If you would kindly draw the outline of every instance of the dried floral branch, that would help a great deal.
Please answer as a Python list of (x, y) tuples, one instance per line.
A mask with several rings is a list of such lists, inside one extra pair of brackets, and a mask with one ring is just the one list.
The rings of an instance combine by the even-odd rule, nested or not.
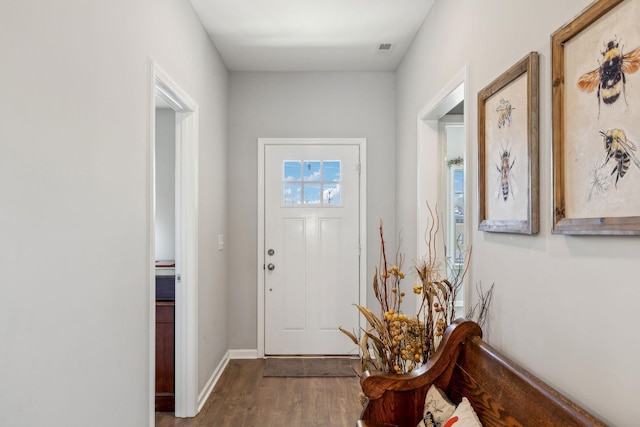
[[(427, 248), (426, 255), (414, 264), (414, 269), (418, 278), (413, 287), (413, 292), (421, 299), (416, 317), (409, 317), (400, 310), (406, 293), (401, 288), (402, 281), (405, 277), (402, 267), (404, 260), (399, 244), (395, 254), (394, 264), (389, 263), (386, 252), (382, 220), (379, 223), (380, 245), (380, 259), (373, 278), (374, 293), (382, 311), (380, 317), (367, 308), (356, 304), (357, 308), (371, 327), (362, 330), (360, 340), (355, 334), (341, 329), (360, 349), (362, 365), (363, 369), (374, 369), (386, 372), (406, 373), (422, 365), (436, 350), (447, 326), (456, 319), (455, 302), (468, 271), (471, 249), (463, 250), (457, 242), (453, 257), (448, 257), (446, 247), (438, 238), (442, 227), (440, 215), (427, 204), (429, 216), (427, 229), (424, 237)], [(483, 293), (481, 286), (477, 288), (480, 295), (479, 301), (468, 314), (471, 319), (478, 310), (478, 324), (484, 323), (492, 299), (493, 285), (487, 293)], [(438, 258), (440, 244), (444, 249), (444, 262)]]
[[(488, 313), (488, 311), (492, 301), (494, 288), (495, 283), (491, 285), (490, 289), (486, 292), (483, 291), (482, 284), (480, 281), (476, 286), (476, 291), (478, 296), (478, 300), (474, 306), (470, 307), (467, 312), (466, 317), (470, 319), (476, 318), (476, 323), (481, 327), (485, 324)], [(476, 312), (478, 312), (477, 319), (476, 316)]]

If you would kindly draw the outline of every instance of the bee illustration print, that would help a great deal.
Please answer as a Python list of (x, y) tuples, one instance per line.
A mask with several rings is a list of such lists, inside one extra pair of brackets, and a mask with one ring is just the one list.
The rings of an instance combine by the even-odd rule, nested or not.
[(499, 174), (498, 183), (496, 193), (496, 197), (498, 200), (501, 194), (504, 201), (507, 201), (510, 193), (513, 199), (517, 194), (517, 188), (515, 180), (510, 174), (515, 162), (515, 157), (512, 162), (510, 156), (511, 149), (503, 147), (500, 154), (500, 165), (496, 165), (496, 168)]
[(507, 126), (511, 124), (512, 118), (512, 111), (515, 109), (508, 100), (501, 98), (498, 106), (495, 111), (498, 112), (498, 128), (502, 128), (506, 125)]
[(640, 69), (640, 47), (626, 54), (623, 54), (618, 42), (613, 40), (608, 42), (606, 49), (602, 54), (602, 62), (598, 68), (581, 76), (577, 83), (579, 90), (590, 93), (597, 88), (598, 108), (600, 112), (600, 100), (606, 104), (610, 105), (617, 101), (622, 91), (626, 104), (626, 97), (624, 93), (626, 81), (626, 74), (630, 74), (634, 73)]
[(616, 187), (619, 179), (624, 177), (630, 166), (631, 160), (640, 170), (640, 162), (634, 152), (637, 151), (637, 147), (632, 141), (628, 140), (624, 131), (620, 129), (612, 129), (605, 132), (600, 131), (600, 135), (603, 136), (606, 154), (605, 165), (610, 159), (614, 159), (616, 165), (612, 170), (611, 175), (616, 175), (616, 179), (615, 183)]

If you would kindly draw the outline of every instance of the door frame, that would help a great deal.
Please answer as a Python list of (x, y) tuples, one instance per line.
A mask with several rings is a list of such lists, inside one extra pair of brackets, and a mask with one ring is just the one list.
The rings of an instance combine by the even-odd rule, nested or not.
[[(445, 138), (444, 127), (440, 126), (442, 118), (455, 106), (464, 101), (463, 121), (464, 125), (465, 153), (464, 169), (465, 183), (465, 219), (469, 219), (465, 224), (464, 230), (467, 246), (472, 246), (471, 219), (470, 211), (473, 204), (471, 189), (471, 163), (470, 158), (472, 154), (469, 143), (469, 111), (471, 100), (469, 92), (469, 79), (470, 73), (469, 66), (465, 66), (417, 113), (417, 145), (416, 149), (417, 157), (417, 251), (418, 259), (426, 255), (426, 244), (422, 236), (423, 231), (427, 229), (428, 212), (425, 201), (432, 203), (439, 200), (439, 192), (442, 185), (443, 173), (443, 162), (442, 142)], [(466, 286), (463, 297), (464, 305), (470, 301), (470, 286)], [(472, 268), (465, 282), (472, 283)]]
[[(264, 264), (265, 242), (264, 238), (265, 224), (265, 181), (264, 177), (265, 169), (265, 150), (267, 145), (357, 145), (359, 149), (360, 166), (359, 183), (359, 223), (360, 256), (359, 269), (359, 299), (358, 304), (365, 305), (367, 288), (366, 281), (367, 246), (366, 241), (366, 208), (367, 204), (366, 195), (366, 138), (258, 138), (258, 198), (257, 273), (257, 353), (259, 358), (265, 357), (265, 287)], [(358, 320), (362, 322), (361, 315)]]
[(149, 245), (148, 256), (149, 278), (149, 367), (149, 397), (150, 427), (155, 426), (155, 256), (155, 116), (156, 96), (166, 102), (176, 112), (175, 131), (176, 157), (176, 255), (180, 254), (181, 266), (176, 265), (175, 320), (175, 417), (194, 417), (198, 411), (198, 367), (197, 363), (198, 309), (198, 213), (197, 209), (198, 191), (198, 129), (199, 111), (198, 104), (185, 92), (160, 68), (156, 62), (151, 61), (150, 113), (149, 176), (148, 196), (149, 200)]

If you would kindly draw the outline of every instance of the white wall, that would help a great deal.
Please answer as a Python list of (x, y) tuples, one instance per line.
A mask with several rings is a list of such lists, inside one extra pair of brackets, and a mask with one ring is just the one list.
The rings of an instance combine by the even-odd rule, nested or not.
[(0, 141), (2, 152), (0, 159), (0, 257), (3, 275), (0, 284), (0, 426), (140, 427), (149, 425), (149, 390), (150, 200), (150, 168), (151, 62), (153, 58), (200, 106), (199, 294), (200, 298), (199, 382), (202, 387), (227, 350), (225, 253), (214, 250), (217, 234), (225, 230), (227, 71), (188, 2), (172, 0), (122, 0), (91, 2), (75, 0), (9, 0), (0, 2), (0, 83), (2, 90)]
[(156, 188), (155, 215), (155, 260), (175, 260), (175, 112), (167, 107), (162, 109), (156, 109), (155, 148), (155, 178)]
[(378, 260), (377, 218), (384, 218), (391, 244), (395, 241), (393, 225), (395, 221), (393, 202), (394, 176), (394, 106), (395, 85), (393, 73), (235, 73), (231, 74), (230, 96), (229, 195), (229, 236), (228, 240), (229, 260), (229, 306), (234, 308), (229, 313), (229, 344), (231, 349), (255, 349), (257, 345), (257, 333), (256, 302), (258, 262), (256, 258), (257, 234), (257, 140), (261, 137), (367, 137), (368, 192), (367, 197), (368, 233), (368, 277), (372, 277), (373, 269)]
[[(640, 415), (640, 407), (637, 403), (637, 385), (640, 381), (640, 369), (636, 368), (636, 356), (640, 350), (637, 327), (640, 322), (640, 289), (637, 276), (640, 248), (636, 237), (578, 237), (551, 235), (551, 135), (550, 35), (586, 7), (591, 0), (539, 1), (486, 0), (450, 0), (436, 2), (397, 73), (397, 226), (406, 229), (405, 235), (416, 235), (415, 193), (416, 115), (465, 66), (470, 66), (469, 130), (470, 134), (468, 157), (473, 191), (467, 199), (471, 208), (473, 254), (471, 280), (488, 285), (495, 282), (496, 286), (487, 339), (560, 391), (566, 394), (611, 425), (635, 426)], [(477, 92), (531, 51), (540, 51), (540, 234), (533, 236), (478, 232), (477, 200)], [(407, 259), (412, 259), (413, 245), (407, 245)]]

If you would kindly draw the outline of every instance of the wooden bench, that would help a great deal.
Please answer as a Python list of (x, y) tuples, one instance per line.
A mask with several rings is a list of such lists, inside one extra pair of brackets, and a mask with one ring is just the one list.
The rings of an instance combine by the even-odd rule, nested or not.
[(557, 427), (584, 426), (605, 426), (605, 424), (583, 409), (504, 356), (482, 340), (482, 331), (475, 322), (459, 319), (449, 326), (437, 351), (425, 365), (408, 374), (401, 375), (367, 371), (359, 372), (362, 389), (367, 401), (357, 425), (361, 427), (381, 427), (385, 426), (416, 427), (422, 418), (425, 396), (430, 386), (434, 384), (446, 392), (452, 402), (458, 404), (464, 395), (469, 400), (484, 426), (534, 427), (549, 426)]

